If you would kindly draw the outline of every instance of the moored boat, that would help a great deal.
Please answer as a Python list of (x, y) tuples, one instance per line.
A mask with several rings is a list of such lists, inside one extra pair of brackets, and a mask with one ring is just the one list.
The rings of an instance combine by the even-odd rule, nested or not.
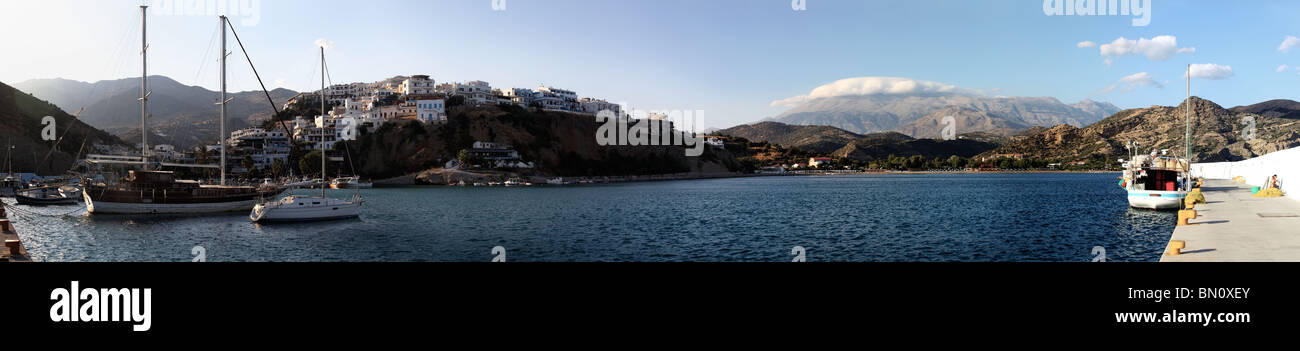
[(336, 178), (330, 182), (330, 187), (333, 189), (353, 189), (360, 188), (358, 189), (372, 188), (374, 183), (360, 181), (359, 177), (343, 177), (341, 178)]
[[(320, 196), (289, 196), (275, 201), (259, 203), (253, 206), (249, 217), (251, 221), (259, 223), (321, 221), (347, 219), (359, 217), (359, 209), (364, 202), (361, 197), (359, 191), (347, 200), (330, 198), (326, 196), (326, 187), (322, 186)], [(325, 173), (327, 157), (321, 157), (321, 175), (320, 184), (326, 184)], [(321, 52), (322, 76), (321, 91), (323, 96), (325, 79), (324, 73), (325, 61), (323, 46)], [(321, 132), (323, 141), (325, 131), (324, 124), (325, 116), (321, 116)], [(321, 99), (321, 111), (325, 111), (325, 99), (322, 95)], [(343, 184), (348, 184), (337, 179), (330, 185)], [(354, 177), (351, 182), (358, 182)]]
[(36, 206), (73, 205), (77, 203), (77, 199), (63, 192), (57, 187), (40, 187), (18, 191), (15, 196), (17, 203), (23, 205)]
[(82, 192), (89, 212), (99, 214), (167, 214), (212, 213), (251, 210), (259, 198), (277, 195), (278, 189), (260, 191), (254, 187), (240, 186), (201, 185), (198, 181), (182, 180), (176, 179), (172, 171), (130, 171), (129, 177), (117, 185), (95, 184), (86, 184)]

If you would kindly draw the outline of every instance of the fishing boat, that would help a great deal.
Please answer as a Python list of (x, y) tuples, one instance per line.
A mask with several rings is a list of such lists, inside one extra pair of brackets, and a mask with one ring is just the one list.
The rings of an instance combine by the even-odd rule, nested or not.
[(15, 197), (18, 204), (31, 206), (73, 205), (78, 202), (77, 198), (65, 192), (61, 191), (59, 187), (52, 186), (50, 187), (42, 187), (23, 190), (18, 192)]
[[(359, 209), (364, 202), (360, 195), (359, 191), (350, 198), (345, 200), (326, 197), (326, 187), (322, 186), (320, 196), (289, 196), (274, 201), (255, 204), (250, 215), (250, 220), (257, 223), (280, 222), (298, 222), (336, 220), (355, 218), (359, 216)], [(321, 86), (321, 109), (323, 115), (325, 110), (325, 64), (324, 47), (321, 47), (322, 81)], [(327, 157), (323, 157), (325, 148), (321, 147), (322, 154), (321, 161), (321, 184), (326, 184), (325, 173)], [(325, 119), (322, 115), (320, 127), (323, 141), (325, 136)]]
[[(258, 199), (279, 193), (279, 189), (263, 190), (250, 186), (226, 186), (226, 150), (224, 144), (226, 113), (226, 104), (230, 102), (226, 95), (226, 55), (221, 56), (221, 75), (220, 120), (221, 160), (219, 165), (197, 165), (156, 162), (151, 159), (147, 133), (141, 133), (141, 157), (89, 155), (87, 162), (93, 164), (122, 164), (140, 166), (142, 170), (132, 170), (127, 178), (114, 184), (84, 182), (83, 194), (89, 214), (183, 214), (246, 211), (252, 209)], [(179, 180), (172, 171), (150, 170), (153, 165), (166, 166), (220, 169), (220, 183), (215, 185), (204, 185), (197, 181)], [(149, 92), (148, 88), (146, 20), (147, 6), (141, 6), (142, 20), (142, 50), (143, 68), (141, 84), (141, 130), (147, 130)], [(222, 15), (222, 52), (226, 52), (226, 18)]]
[(374, 183), (368, 182), (363, 182), (357, 177), (344, 177), (340, 178), (336, 178), (330, 182), (330, 187), (333, 189), (359, 189), (372, 188)]
[(1164, 210), (1181, 208), (1188, 189), (1187, 162), (1183, 159), (1167, 156), (1159, 156), (1139, 155), (1126, 162), (1121, 185), (1126, 190), (1130, 207), (1142, 209)]

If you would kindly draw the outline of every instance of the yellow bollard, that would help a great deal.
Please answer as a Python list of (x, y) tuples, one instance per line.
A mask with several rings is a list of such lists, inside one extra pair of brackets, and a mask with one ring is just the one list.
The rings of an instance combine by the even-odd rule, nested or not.
[(1194, 210), (1180, 210), (1178, 213), (1178, 222), (1177, 226), (1184, 226), (1195, 225), (1189, 222), (1189, 220), (1197, 218), (1197, 212)]
[(1167, 255), (1174, 256), (1181, 255), (1181, 250), (1185, 248), (1185, 242), (1180, 240), (1175, 240), (1170, 242), (1169, 247), (1169, 252), (1167, 252)]

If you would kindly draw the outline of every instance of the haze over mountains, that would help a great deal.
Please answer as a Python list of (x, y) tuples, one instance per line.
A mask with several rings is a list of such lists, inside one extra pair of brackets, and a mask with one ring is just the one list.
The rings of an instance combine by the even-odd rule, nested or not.
[[(78, 119), (86, 123), (132, 141), (139, 139), (140, 111), (140, 77), (90, 83), (63, 79), (38, 79), (16, 83), (14, 87), (54, 104), (71, 114), (85, 107)], [(151, 144), (168, 143), (181, 148), (216, 143), (219, 126), (219, 106), (215, 105), (219, 98), (220, 93), (200, 87), (188, 86), (164, 76), (150, 76), (150, 114)], [(250, 121), (270, 116), (273, 112), (262, 91), (228, 92), (228, 97), (233, 99), (227, 106), (228, 121), (226, 127), (227, 133), (237, 129), (253, 126)], [(287, 89), (275, 89), (270, 92), (277, 105), (281, 105), (298, 93)]]

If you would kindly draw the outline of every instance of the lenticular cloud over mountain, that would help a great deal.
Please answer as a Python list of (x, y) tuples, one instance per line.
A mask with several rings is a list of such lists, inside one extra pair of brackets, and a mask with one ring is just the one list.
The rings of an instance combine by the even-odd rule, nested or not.
[(835, 82), (817, 87), (808, 94), (775, 101), (769, 105), (774, 106), (781, 106), (792, 107), (808, 101), (820, 98), (846, 96), (873, 95), (898, 95), (922, 93), (950, 93), (973, 94), (971, 91), (947, 84), (903, 78), (891, 77), (859, 77), (839, 80)]

